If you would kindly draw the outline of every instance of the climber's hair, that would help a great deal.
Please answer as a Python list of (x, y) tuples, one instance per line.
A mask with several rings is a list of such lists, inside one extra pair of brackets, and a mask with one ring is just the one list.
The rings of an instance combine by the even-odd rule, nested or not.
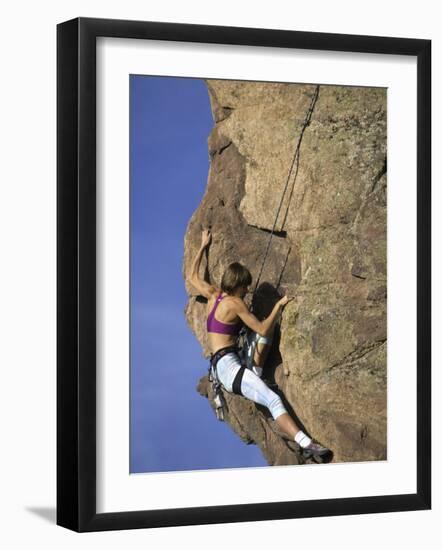
[(238, 288), (244, 286), (249, 286), (252, 282), (252, 277), (248, 269), (238, 262), (233, 262), (226, 268), (222, 277), (221, 284), (221, 289), (225, 292), (229, 293), (234, 292)]

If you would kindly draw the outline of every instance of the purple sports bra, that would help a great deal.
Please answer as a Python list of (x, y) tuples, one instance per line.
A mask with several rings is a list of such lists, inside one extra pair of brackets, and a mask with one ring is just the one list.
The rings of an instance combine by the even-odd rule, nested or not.
[(218, 321), (215, 317), (215, 312), (220, 301), (224, 298), (220, 292), (217, 298), (214, 306), (208, 316), (207, 321), (207, 331), (216, 333), (232, 335), (238, 335), (239, 332), (243, 322), (240, 321), (234, 324), (229, 323), (225, 323)]

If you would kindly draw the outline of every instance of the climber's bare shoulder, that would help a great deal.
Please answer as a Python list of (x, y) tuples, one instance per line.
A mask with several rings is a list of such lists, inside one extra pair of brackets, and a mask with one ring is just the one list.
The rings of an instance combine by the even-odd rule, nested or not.
[(240, 318), (243, 323), (256, 332), (259, 332), (261, 328), (261, 324), (257, 317), (252, 313), (250, 311), (248, 307), (242, 298), (234, 296), (231, 300), (231, 308), (234, 313)]
[(235, 305), (233, 306), (241, 309), (242, 308), (247, 308), (247, 306), (242, 298), (238, 296), (231, 295), (229, 297), (231, 301), (232, 305)]
[(217, 293), (222, 292), (218, 288), (212, 285), (206, 281), (198, 277), (193, 277), (195, 278), (190, 279), (190, 283), (195, 287), (199, 294), (203, 296), (210, 301)]
[(221, 292), (222, 294), (222, 290), (218, 288), (211, 285), (210, 284), (211, 288), (206, 295), (207, 300), (207, 304), (210, 311), (211, 310), (214, 304), (217, 297)]
[(237, 296), (236, 296), (231, 295), (226, 297), (232, 305), (232, 306), (235, 310), (239, 308), (240, 309), (244, 307), (247, 307), (243, 299)]
[(244, 315), (250, 314), (250, 312), (247, 306), (241, 297), (235, 296), (229, 296), (229, 304), (232, 312), (233, 312), (242, 319)]

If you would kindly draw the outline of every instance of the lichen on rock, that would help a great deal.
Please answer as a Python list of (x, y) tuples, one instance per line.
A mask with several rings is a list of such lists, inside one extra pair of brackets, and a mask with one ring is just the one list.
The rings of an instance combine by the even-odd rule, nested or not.
[[(387, 181), (386, 90), (381, 88), (302, 85), (274, 83), (209, 80), (207, 84), (215, 124), (208, 139), (210, 167), (205, 195), (189, 222), (185, 236), (184, 277), (200, 244), (201, 229), (211, 226), (212, 242), (207, 256), (206, 279), (219, 286), (223, 270), (235, 260), (248, 267), (256, 281), (281, 196), (301, 133), (299, 154), (275, 229), (254, 307), (257, 315), (266, 315), (277, 292), (295, 297), (284, 310), (267, 366), (267, 377), (276, 383), (288, 409), (313, 437), (334, 451), (334, 462), (380, 460), (387, 457), (386, 424), (386, 306), (387, 288), (386, 255), (386, 187)], [(245, 443), (256, 443), (270, 465), (302, 463), (293, 445), (276, 434), (268, 411), (241, 397), (226, 394), (229, 409), (226, 420)], [(186, 280), (189, 299), (185, 312), (187, 321), (201, 345), (205, 356), (209, 353), (205, 330), (206, 304)], [(198, 384), (198, 391), (213, 405), (210, 385), (204, 376)], [(308, 125), (304, 128), (306, 113), (313, 102), (313, 108)]]

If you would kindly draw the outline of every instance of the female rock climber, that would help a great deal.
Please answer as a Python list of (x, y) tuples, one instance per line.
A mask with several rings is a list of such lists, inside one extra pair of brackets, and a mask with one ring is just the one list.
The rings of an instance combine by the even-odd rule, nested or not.
[[(282, 308), (292, 299), (285, 296), (277, 302), (269, 316), (261, 321), (251, 313), (243, 300), (252, 282), (252, 277), (247, 268), (236, 262), (229, 265), (222, 276), (220, 288), (213, 286), (199, 276), (200, 263), (205, 248), (209, 246), (211, 238), (210, 231), (203, 229), (201, 246), (192, 264), (189, 281), (208, 300), (207, 309), (207, 328), (209, 344), (211, 351), (211, 364), (216, 370), (217, 378), (227, 392), (240, 394), (247, 398), (268, 408), (279, 430), (289, 439), (293, 440), (301, 447), (304, 458), (323, 459), (331, 452), (320, 445), (303, 432), (287, 412), (279, 396), (268, 387), (261, 378), (264, 362), (270, 347), (277, 317)], [(256, 333), (257, 343), (255, 353), (253, 370), (242, 367), (236, 342), (242, 322)]]

